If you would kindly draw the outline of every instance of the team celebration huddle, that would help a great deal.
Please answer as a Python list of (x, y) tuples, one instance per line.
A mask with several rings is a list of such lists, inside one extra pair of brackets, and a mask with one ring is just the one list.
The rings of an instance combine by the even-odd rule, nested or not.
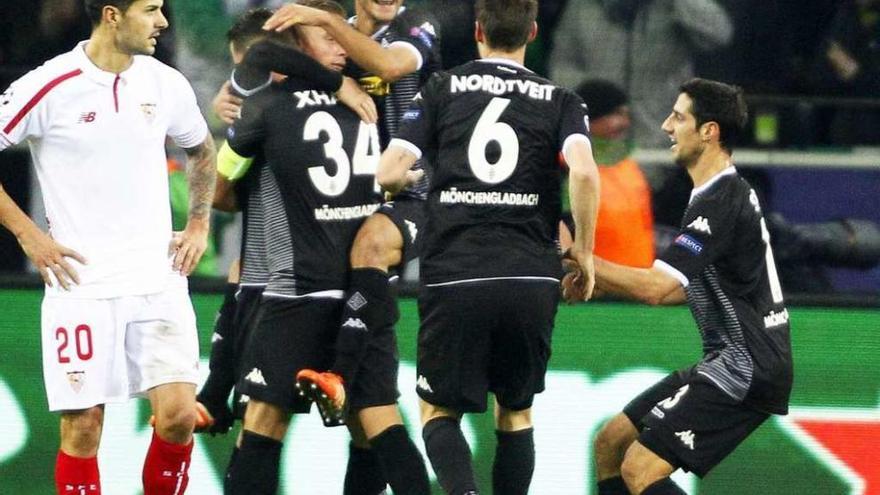
[[(107, 403), (148, 398), (153, 432), (143, 465), (143, 494), (207, 493), (189, 473), (194, 442), (211, 442), (213, 435), (239, 432), (223, 478), (223, 494), (278, 494), (283, 449), (314, 449), (288, 433), (293, 414), (309, 414), (314, 404), (325, 427), (345, 427), (350, 434), (348, 465), (338, 492), (348, 495), (430, 495), (429, 465), (443, 494), (528, 494), (537, 462), (531, 408), (544, 389), (557, 306), (602, 297), (633, 299), (646, 304), (688, 304), (702, 340), (702, 356), (644, 391), (603, 424), (592, 440), (598, 494), (684, 494), (670, 477), (677, 469), (705, 476), (773, 414), (787, 414), (793, 374), (788, 320), (759, 197), (733, 166), (732, 153), (747, 122), (747, 108), (740, 88), (704, 78), (683, 81), (659, 130), (671, 139), (671, 158), (694, 181), (689, 203), (672, 243), (646, 268), (633, 268), (593, 255), (601, 185), (593, 151), (589, 108), (578, 94), (525, 68), (526, 47), (537, 35), (538, 0), (476, 0), (474, 36), (480, 58), (454, 68), (442, 64), (440, 26), (431, 13), (396, 0), (356, 0), (353, 18), (335, 0), (309, 0), (245, 12), (227, 33), (234, 69), (209, 109), (229, 126), (216, 146), (188, 79), (152, 56), (168, 23), (161, 0), (83, 0), (92, 25), (91, 37), (12, 83), (0, 105), (0, 150), (27, 142), (43, 195), (50, 230), (44, 231), (0, 188), (0, 218), (46, 283), (41, 312), (44, 382), (50, 410), (60, 415), (60, 440), (54, 472), (56, 494), (90, 495), (102, 493), (97, 457)], [(198, 332), (186, 281), (207, 248), (211, 209), (242, 212), (241, 252), (215, 325), (207, 381), (200, 386)], [(419, 258), (417, 384), (422, 438), (412, 438), (398, 406), (397, 281), (405, 265)], [(478, 486), (461, 417), (493, 409), (496, 440), (491, 486)], [(166, 158), (167, 137), (185, 153), (189, 200), (185, 229), (172, 231)], [(573, 218), (561, 221), (565, 196)]]

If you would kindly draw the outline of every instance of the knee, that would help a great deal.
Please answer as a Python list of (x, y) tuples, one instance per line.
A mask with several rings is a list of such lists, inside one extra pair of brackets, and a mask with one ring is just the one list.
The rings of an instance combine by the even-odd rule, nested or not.
[(352, 266), (356, 268), (371, 267), (386, 270), (400, 262), (402, 243), (402, 237), (394, 224), (382, 214), (368, 219), (358, 232), (350, 254)]
[(175, 443), (187, 443), (193, 431), (197, 420), (197, 413), (194, 407), (186, 407), (182, 405), (176, 405), (168, 407), (164, 407), (156, 413), (156, 429), (158, 434), (165, 440)]
[(625, 483), (632, 493), (640, 493), (646, 486), (644, 484), (642, 479), (644, 474), (643, 467), (640, 462), (635, 456), (629, 455), (625, 455), (620, 468), (620, 473)]
[(496, 403), (496, 408), (495, 421), (497, 430), (509, 432), (524, 430), (532, 427), (531, 409), (519, 410), (511, 410), (502, 407)]
[(606, 422), (595, 437), (593, 447), (597, 456), (602, 457), (611, 457), (609, 456), (621, 457), (632, 442), (637, 438), (638, 432), (626, 416), (622, 414), (619, 414), (607, 422)]
[(91, 456), (96, 454), (101, 434), (103, 422), (103, 409), (99, 407), (94, 407), (86, 410), (70, 413), (63, 413), (61, 417), (61, 437), (62, 449), (71, 454), (83, 457)]

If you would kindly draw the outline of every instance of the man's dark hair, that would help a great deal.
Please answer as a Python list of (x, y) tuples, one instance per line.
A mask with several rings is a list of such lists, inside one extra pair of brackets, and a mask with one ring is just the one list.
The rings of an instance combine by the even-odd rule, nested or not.
[(85, 11), (93, 27), (99, 25), (101, 20), (103, 7), (109, 5), (117, 8), (121, 11), (124, 12), (137, 0), (84, 0)]
[(251, 44), (256, 41), (272, 37), (273, 31), (266, 31), (262, 29), (263, 24), (272, 16), (273, 11), (265, 8), (255, 8), (246, 12), (239, 17), (226, 33), (227, 39), (231, 44), (234, 51), (244, 53)]
[(745, 129), (748, 118), (748, 111), (743, 92), (740, 87), (706, 79), (695, 78), (686, 82), (680, 86), (680, 91), (688, 95), (692, 101), (691, 112), (695, 118), (697, 127), (708, 122), (716, 122), (720, 129), (720, 144), (728, 153), (732, 152), (733, 148), (739, 141)]
[(537, 18), (538, 4), (537, 0), (476, 0), (476, 18), (482, 27), (486, 40), (486, 44), (491, 47), (509, 52), (515, 51), (527, 43), (533, 24)]

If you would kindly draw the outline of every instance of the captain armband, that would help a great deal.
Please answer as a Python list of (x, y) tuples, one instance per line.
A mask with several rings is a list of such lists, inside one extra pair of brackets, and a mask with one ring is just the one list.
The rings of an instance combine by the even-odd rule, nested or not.
[(228, 142), (224, 142), (217, 154), (217, 170), (218, 174), (231, 181), (240, 179), (249, 169), (253, 162), (253, 158), (244, 157), (235, 152), (229, 145)]

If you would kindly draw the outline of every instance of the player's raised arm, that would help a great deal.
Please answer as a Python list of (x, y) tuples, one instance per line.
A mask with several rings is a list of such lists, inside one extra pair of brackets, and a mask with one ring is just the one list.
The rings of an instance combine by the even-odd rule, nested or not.
[(265, 25), (266, 29), (281, 31), (298, 24), (310, 25), (322, 27), (338, 41), (346, 50), (350, 58), (363, 68), (372, 72), (386, 82), (394, 82), (419, 69), (422, 61), (417, 49), (407, 47), (404, 43), (394, 44), (384, 47), (371, 38), (352, 27), (342, 18), (324, 11), (296, 4), (288, 4), (278, 9)]

